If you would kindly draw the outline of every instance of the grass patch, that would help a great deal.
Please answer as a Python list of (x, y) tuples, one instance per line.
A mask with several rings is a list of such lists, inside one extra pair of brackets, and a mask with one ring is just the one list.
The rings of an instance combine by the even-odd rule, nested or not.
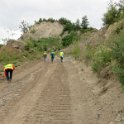
[(30, 51), (30, 52), (33, 51), (41, 51), (41, 52), (45, 50), (43, 49), (48, 49), (48, 51), (51, 47), (52, 48), (56, 49), (61, 48), (61, 42), (60, 38), (54, 38), (51, 37), (47, 38), (43, 38), (36, 40), (31, 40), (27, 41), (26, 45), (25, 46), (25, 50)]
[(105, 46), (101, 46), (97, 48), (92, 58), (92, 64), (91, 64), (93, 71), (98, 72), (96, 73), (100, 73), (100, 72), (104, 67), (108, 66), (111, 61), (112, 57), (111, 49), (110, 49)]
[(72, 48), (71, 54), (74, 58), (79, 60), (81, 57), (81, 52), (82, 54), (81, 49), (79, 45), (80, 44), (75, 44), (73, 50)]

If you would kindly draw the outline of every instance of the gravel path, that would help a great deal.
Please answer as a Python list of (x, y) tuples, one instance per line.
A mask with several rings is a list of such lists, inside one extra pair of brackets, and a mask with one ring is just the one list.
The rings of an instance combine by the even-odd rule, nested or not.
[(114, 81), (110, 81), (102, 80), (98, 79), (96, 75), (92, 73), (91, 69), (88, 67), (69, 58), (66, 58), (64, 63), (60, 63), (57, 59), (53, 64), (49, 62), (45, 63), (41, 62), (34, 62), (26, 65), (17, 69), (14, 73), (13, 81), (10, 83), (4, 82), (6, 81), (0, 83), (0, 124), (124, 124), (124, 95), (120, 87), (119, 83)]

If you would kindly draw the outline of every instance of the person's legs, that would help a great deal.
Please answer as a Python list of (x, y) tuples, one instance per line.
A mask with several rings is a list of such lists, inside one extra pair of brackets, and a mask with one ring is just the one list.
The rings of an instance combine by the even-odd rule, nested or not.
[(54, 56), (51, 56), (51, 61), (53, 64), (54, 58)]
[(47, 55), (44, 55), (44, 62), (46, 62)]
[(55, 58), (53, 55), (53, 60), (54, 62), (54, 58)]
[(61, 62), (63, 62), (63, 57), (61, 57)]
[(6, 79), (9, 80), (9, 70), (7, 70), (9, 69), (5, 70), (6, 75)]
[(53, 64), (53, 57), (51, 57), (51, 61)]
[(10, 82), (12, 80), (13, 70), (11, 69), (9, 70), (10, 74), (9, 72), (10, 76), (9, 74), (10, 77), (9, 78)]

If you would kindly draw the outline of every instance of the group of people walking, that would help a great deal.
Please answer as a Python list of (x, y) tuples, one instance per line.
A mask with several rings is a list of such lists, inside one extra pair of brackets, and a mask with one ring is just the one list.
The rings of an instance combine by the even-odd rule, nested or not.
[[(14, 64), (6, 64), (4, 67), (4, 74), (6, 78), (6, 80), (10, 82), (12, 79), (13, 72), (15, 69)], [(60, 60), (61, 64), (63, 62), (64, 54), (64, 53), (61, 49), (59, 53)], [(50, 55), (51, 59), (52, 64), (53, 63), (55, 56), (55, 52), (53, 51), (55, 50), (51, 51)], [(43, 54), (44, 58), (45, 63), (47, 59), (47, 51), (43, 51), (45, 52)]]
[[(64, 57), (64, 53), (61, 49), (59, 53), (60, 61), (62, 64)], [(50, 54), (51, 60), (52, 64), (53, 63), (55, 56), (55, 52), (53, 51), (52, 50)], [(44, 59), (45, 63), (46, 62), (47, 56), (47, 51), (44, 51), (43, 55)]]

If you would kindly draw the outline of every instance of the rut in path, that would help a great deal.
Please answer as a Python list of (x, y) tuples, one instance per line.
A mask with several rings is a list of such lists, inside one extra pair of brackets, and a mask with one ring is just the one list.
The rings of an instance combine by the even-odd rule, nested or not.
[(23, 118), (24, 120), (24, 124), (72, 124), (71, 108), (71, 104), (70, 93), (68, 84), (67, 79), (67, 75), (66, 71), (65, 71), (63, 66), (59, 64), (59, 65), (56, 66), (56, 68), (52, 74), (49, 78), (46, 86), (44, 89), (41, 93), (39, 99), (28, 115), (27, 115)]
[[(39, 69), (39, 65), (38, 68), (39, 71), (33, 72), (34, 77), (30, 80), (31, 76), (27, 76), (27, 80), (26, 78), (25, 81), (29, 82), (27, 86), (26, 84), (25, 87), (26, 89), (30, 89), (28, 87), (29, 84), (30, 87), (30, 81), (33, 81), (32, 82), (32, 88), (29, 90), (25, 92), (22, 88), (22, 90), (24, 95), (23, 96), (19, 101), (15, 103), (15, 106), (12, 106), (8, 114), (2, 123), (3, 124), (72, 124), (72, 120), (71, 101), (69, 85), (68, 80), (68, 74), (63, 64), (59, 63), (55, 63), (51, 64), (50, 63), (48, 64), (43, 64)], [(22, 77), (24, 76), (25, 77), (23, 74)], [(38, 80), (37, 78), (38, 76)]]
[[(57, 60), (53, 63), (44, 63), (40, 62), (32, 63), (27, 68), (27, 64), (24, 69), (16, 70), (20, 73), (15, 73), (13, 82), (10, 84), (4, 83), (6, 82), (0, 84), (0, 100), (0, 124), (124, 124), (124, 95), (121, 91), (119, 83), (112, 81), (100, 80), (91, 72), (90, 68), (81, 63), (75, 61), (69, 58), (64, 59), (64, 63), (59, 63)], [(104, 88), (108, 88), (106, 92), (102, 92)]]

